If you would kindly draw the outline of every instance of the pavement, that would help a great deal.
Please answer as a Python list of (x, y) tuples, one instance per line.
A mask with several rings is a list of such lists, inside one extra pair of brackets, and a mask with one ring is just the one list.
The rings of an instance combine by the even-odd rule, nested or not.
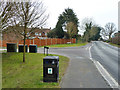
[[(99, 72), (94, 63), (90, 58), (90, 54), (89, 51), (92, 44), (93, 43), (90, 43), (84, 46), (78, 47), (74, 47), (58, 48), (50, 48), (49, 50), (49, 54), (56, 54), (66, 56), (70, 58), (70, 60), (69, 65), (65, 74), (62, 79), (60, 84), (61, 88), (111, 88), (107, 82)], [(44, 52), (43, 50), (45, 49), (41, 48), (38, 48), (38, 53), (42, 53)]]

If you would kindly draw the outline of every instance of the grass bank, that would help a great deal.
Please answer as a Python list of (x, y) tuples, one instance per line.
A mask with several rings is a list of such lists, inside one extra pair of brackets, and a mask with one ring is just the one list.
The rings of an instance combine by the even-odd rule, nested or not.
[[(60, 84), (61, 79), (65, 72), (69, 62), (69, 59), (67, 57), (56, 55), (59, 56), (59, 82), (57, 83), (47, 83), (43, 82), (43, 58), (46, 57), (42, 54), (36, 53), (26, 53), (26, 61), (24, 64), (22, 61), (22, 55), (24, 54), (20, 53), (3, 53), (2, 56), (2, 88), (60, 88), (59, 84)], [(52, 56), (51, 54), (50, 56)], [(55, 54), (54, 56), (56, 56)]]

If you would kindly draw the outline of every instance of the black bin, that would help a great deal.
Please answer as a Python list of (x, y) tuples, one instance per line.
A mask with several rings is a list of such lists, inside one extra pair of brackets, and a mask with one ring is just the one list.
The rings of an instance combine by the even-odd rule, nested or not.
[(37, 53), (37, 45), (29, 45), (29, 52), (33, 53)]
[(17, 50), (17, 44), (15, 43), (7, 43), (7, 52), (16, 52)]
[[(24, 45), (19, 45), (19, 52), (24, 52)], [(25, 52), (27, 52), (28, 47), (29, 46), (25, 45)]]
[(59, 57), (57, 56), (45, 56), (47, 57), (43, 58), (43, 82), (57, 82), (59, 78)]

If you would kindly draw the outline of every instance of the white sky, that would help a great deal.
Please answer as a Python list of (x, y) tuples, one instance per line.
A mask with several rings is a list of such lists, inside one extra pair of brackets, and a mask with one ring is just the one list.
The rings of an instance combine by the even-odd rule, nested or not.
[(42, 1), (47, 8), (47, 11), (49, 15), (49, 19), (47, 21), (47, 26), (45, 27), (51, 28), (49, 27), (54, 28), (58, 20), (58, 16), (67, 8), (68, 8), (68, 7), (73, 9), (73, 10), (76, 14), (78, 18), (80, 23), (81, 23), (81, 22), (85, 17), (92, 18), (95, 20), (96, 24), (100, 25), (100, 26), (104, 27), (107, 22), (111, 22), (115, 23), (117, 28), (118, 28), (118, 3), (120, 0), (42, 0)]

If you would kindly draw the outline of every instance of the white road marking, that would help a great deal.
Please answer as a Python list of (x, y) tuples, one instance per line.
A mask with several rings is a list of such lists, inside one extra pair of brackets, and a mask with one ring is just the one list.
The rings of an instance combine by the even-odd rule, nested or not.
[(93, 45), (92, 43), (92, 46), (89, 47), (89, 49), (90, 58), (93, 62), (92, 56), (90, 50)]
[(85, 50), (88, 50), (92, 47), (90, 46), (85, 48), (87, 49)]
[(90, 52), (92, 46), (93, 46), (93, 43), (91, 47), (90, 45), (89, 50), (90, 58), (95, 65), (98, 70), (102, 76), (107, 82), (110, 86), (112, 88), (116, 88), (120, 89), (120, 87), (116, 80), (111, 76), (108, 72), (98, 61), (94, 60), (93, 59), (91, 54), (91, 50)]
[(112, 88), (120, 88), (118, 84), (115, 80), (107, 71), (98, 61), (94, 61), (95, 64), (98, 70), (104, 78), (109, 84)]

